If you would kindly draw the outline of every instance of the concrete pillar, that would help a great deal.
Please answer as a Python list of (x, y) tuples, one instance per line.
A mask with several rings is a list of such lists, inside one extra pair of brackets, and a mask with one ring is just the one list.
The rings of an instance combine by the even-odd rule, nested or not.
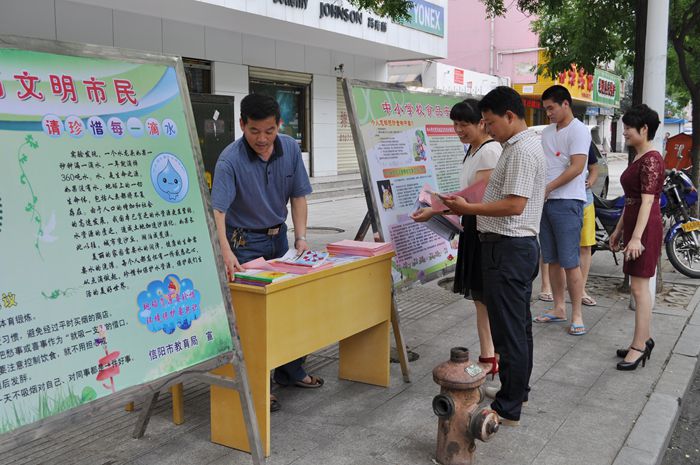
[(648, 2), (647, 17), (651, 19), (647, 23), (645, 47), (643, 102), (659, 113), (661, 124), (656, 133), (654, 141), (655, 147), (662, 152), (664, 129), (663, 125), (665, 104), (666, 76), (667, 46), (669, 10), (669, 0), (654, 0)]

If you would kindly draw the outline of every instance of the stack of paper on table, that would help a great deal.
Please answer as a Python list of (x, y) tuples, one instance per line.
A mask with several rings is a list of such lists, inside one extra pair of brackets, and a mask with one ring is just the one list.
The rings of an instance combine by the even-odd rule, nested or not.
[[(325, 254), (322, 260), (319, 258), (315, 259), (316, 263), (311, 265), (305, 265), (289, 263), (281, 261), (284, 257), (278, 259), (266, 261), (261, 257), (243, 264), (242, 267), (247, 270), (252, 269), (275, 271), (298, 275), (302, 275), (331, 268), (334, 263), (325, 263), (325, 258), (327, 258), (327, 253), (321, 251), (321, 254)], [(294, 257), (299, 255), (294, 249), (284, 256), (290, 255)]]
[(342, 240), (327, 245), (328, 252), (335, 254), (339, 254), (361, 256), (369, 257), (379, 255), (393, 250), (393, 246), (391, 243), (373, 242), (346, 240)]
[(296, 250), (292, 249), (281, 258), (268, 261), (268, 263), (274, 270), (297, 274), (305, 274), (330, 268), (334, 265), (324, 262), (328, 256), (328, 252), (323, 252), (308, 250), (300, 254)]
[(249, 285), (262, 286), (292, 278), (295, 275), (277, 271), (254, 269), (247, 269), (243, 272), (238, 272), (234, 274), (236, 283)]

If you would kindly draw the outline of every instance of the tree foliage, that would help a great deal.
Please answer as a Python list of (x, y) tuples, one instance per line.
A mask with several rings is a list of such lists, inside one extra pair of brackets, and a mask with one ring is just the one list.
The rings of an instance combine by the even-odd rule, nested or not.
[(671, 8), (669, 20), (669, 41), (672, 45), (675, 53), (670, 59), (677, 62), (678, 67), (668, 74), (667, 81), (671, 88), (677, 91), (682, 88), (681, 82), (685, 86), (693, 104), (692, 117), (692, 145), (691, 158), (693, 162), (692, 178), (697, 187), (700, 181), (700, 0), (671, 0), (670, 6)]
[[(487, 15), (503, 15), (509, 7), (516, 6), (520, 11), (538, 16), (533, 25), (534, 32), (538, 33), (540, 45), (549, 51), (550, 61), (546, 70), (551, 74), (564, 70), (574, 63), (589, 70), (619, 56), (628, 61), (634, 57), (635, 21), (635, 9), (641, 4), (636, 0), (515, 0), (506, 7), (504, 0), (480, 0), (486, 5)], [(700, 180), (700, 0), (670, 0), (669, 29), (669, 45), (673, 52), (668, 54), (667, 71), (667, 95), (678, 104), (689, 99), (693, 104), (693, 147), (691, 155), (693, 162), (693, 178), (696, 186)]]
[[(633, 59), (635, 31), (634, 0), (517, 0), (516, 5), (524, 13), (536, 16), (532, 25), (533, 31), (538, 34), (540, 45), (549, 50), (550, 60), (541, 71), (553, 75), (569, 68), (573, 62), (591, 72), (596, 66), (621, 58), (629, 63)], [(503, 15), (507, 11), (503, 0), (482, 0), (489, 15)]]

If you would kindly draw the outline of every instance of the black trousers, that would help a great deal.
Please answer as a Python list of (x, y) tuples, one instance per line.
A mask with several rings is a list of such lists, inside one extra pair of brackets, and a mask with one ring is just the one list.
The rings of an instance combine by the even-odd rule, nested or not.
[(495, 352), (500, 355), (499, 368), (501, 388), (491, 406), (498, 414), (507, 419), (519, 420), (523, 401), (527, 401), (533, 356), (532, 319), (530, 304), (533, 281), (537, 275), (539, 267), (539, 247), (536, 237), (503, 237), (482, 241), (482, 265), (484, 285), (484, 298), (487, 308)]

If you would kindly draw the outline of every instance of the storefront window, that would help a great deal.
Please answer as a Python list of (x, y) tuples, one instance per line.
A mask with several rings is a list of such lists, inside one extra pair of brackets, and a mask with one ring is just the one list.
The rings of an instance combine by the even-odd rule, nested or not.
[(189, 58), (183, 58), (183, 62), (187, 84), (190, 93), (211, 94), (212, 90), (211, 83), (211, 62), (205, 60), (201, 60)]
[(299, 144), (302, 152), (308, 152), (308, 138), (306, 134), (306, 110), (307, 86), (276, 82), (250, 80), (250, 92), (266, 95), (275, 98), (280, 107), (281, 113), (281, 120), (280, 133), (285, 134), (295, 139)]

